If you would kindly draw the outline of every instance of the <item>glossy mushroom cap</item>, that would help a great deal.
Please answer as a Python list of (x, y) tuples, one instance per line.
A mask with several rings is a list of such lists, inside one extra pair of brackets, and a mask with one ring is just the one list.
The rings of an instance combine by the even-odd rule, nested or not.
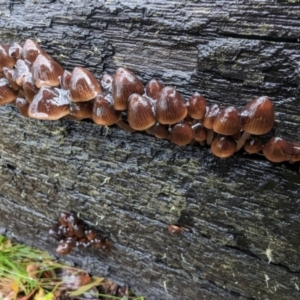
[(138, 94), (133, 94), (129, 97), (128, 102), (129, 102), (128, 107), (127, 114), (128, 122), (131, 127), (136, 130), (145, 130), (153, 126), (156, 122), (156, 121), (153, 110), (150, 100)]
[(159, 96), (160, 91), (163, 89), (164, 85), (163, 83), (155, 79), (151, 79), (148, 84), (147, 84), (145, 89), (146, 95), (154, 100), (157, 100)]
[(43, 54), (39, 54), (36, 58), (32, 66), (31, 70), (34, 82), (37, 88), (41, 88), (43, 86), (58, 86), (60, 83), (60, 76), (62, 76), (64, 71), (62, 67), (55, 61), (50, 59), (44, 55)]
[(105, 96), (99, 95), (95, 98), (93, 108), (93, 113), (92, 117), (94, 122), (99, 125), (105, 126), (109, 126), (114, 124), (118, 122), (120, 120), (121, 116), (121, 111), (117, 111), (114, 107), (112, 102), (112, 98), (110, 94), (109, 94)]
[(169, 137), (170, 141), (174, 143), (179, 146), (183, 146), (189, 144), (193, 139), (195, 135), (194, 131), (188, 123), (180, 123), (178, 124), (177, 124), (171, 129)]
[(128, 106), (128, 99), (130, 95), (135, 93), (139, 94), (143, 94), (144, 88), (143, 84), (141, 82), (133, 73), (128, 70), (124, 68), (118, 68), (113, 78), (112, 85), (112, 94), (114, 102), (114, 108), (117, 110), (126, 110)]
[(241, 120), (238, 112), (236, 108), (232, 106), (231, 106), (221, 110), (215, 119), (213, 123), (213, 128), (212, 128), (216, 133), (224, 135), (233, 135), (240, 132), (241, 128)]
[(16, 61), (16, 59), (9, 54), (9, 46), (7, 45), (0, 45), (0, 72), (2, 72), (3, 67), (6, 67), (13, 68), (14, 65)]
[(213, 141), (211, 145), (211, 150), (214, 155), (221, 158), (226, 158), (231, 156), (235, 153), (236, 149), (236, 143), (231, 136), (226, 136), (218, 135)]
[(292, 153), (292, 147), (291, 143), (278, 137), (272, 137), (263, 148), (263, 153), (266, 158), (272, 162), (278, 163), (290, 160)]
[(171, 125), (177, 123), (181, 121), (186, 117), (187, 113), (187, 107), (185, 106), (185, 102), (179, 92), (177, 92), (175, 88), (167, 86), (162, 89), (156, 102), (156, 117), (158, 121), (162, 124), (167, 124)]
[(196, 141), (201, 143), (202, 146), (204, 141), (205, 142), (207, 138), (207, 129), (201, 125), (195, 128), (195, 136), (194, 138)]
[(240, 114), (242, 122), (242, 129), (244, 132), (243, 134), (237, 142), (237, 151), (242, 148), (245, 142), (250, 136), (252, 134), (257, 135), (261, 135), (266, 133), (270, 131), (274, 125), (275, 119), (274, 107), (270, 99), (266, 96), (262, 96), (251, 101), (243, 108)]
[(202, 120), (204, 117), (206, 113), (206, 108), (207, 104), (206, 100), (203, 96), (198, 93), (194, 93), (194, 95), (192, 95), (188, 101), (188, 115), (194, 119), (198, 120)]
[(37, 43), (30, 39), (27, 39), (24, 44), (23, 49), (22, 47), (21, 57), (25, 60), (26, 60), (32, 64), (35, 60), (39, 54), (43, 54), (49, 58), (50, 58), (50, 56), (44, 52), (40, 46)]
[(67, 92), (61, 89), (46, 87), (42, 87), (39, 91), (35, 96), (33, 100), (29, 106), (28, 113), (30, 117), (42, 120), (56, 120), (61, 118), (69, 114), (70, 114), (70, 104), (69, 100), (67, 96)]
[(262, 96), (251, 101), (243, 108), (241, 112), (242, 126), (243, 131), (256, 135), (260, 135), (265, 134), (271, 130), (274, 125), (275, 117), (274, 108), (272, 103), (270, 99), (266, 96)]
[(75, 67), (71, 75), (70, 82), (70, 97), (73, 102), (81, 102), (88, 101), (96, 97), (98, 93), (102, 93), (102, 90), (97, 80), (91, 72), (84, 68), (80, 67)]
[(3, 105), (9, 103), (13, 101), (17, 98), (18, 93), (10, 87), (8, 80), (6, 78), (2, 78), (1, 80), (0, 78), (0, 105)]
[(258, 137), (249, 137), (251, 138), (247, 139), (244, 145), (244, 148), (246, 152), (250, 154), (254, 154), (259, 152), (261, 151), (263, 147), (261, 139)]

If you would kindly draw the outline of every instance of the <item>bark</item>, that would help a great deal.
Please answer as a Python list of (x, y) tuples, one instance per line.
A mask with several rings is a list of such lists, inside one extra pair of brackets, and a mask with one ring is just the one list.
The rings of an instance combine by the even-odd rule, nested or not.
[[(82, 266), (94, 273), (131, 285), (135, 291), (152, 299), (298, 299), (300, 294), (299, 205), (300, 178), (296, 165), (272, 164), (260, 156), (250, 156), (239, 153), (228, 159), (222, 160), (212, 156), (209, 149), (194, 145), (178, 147), (166, 141), (156, 139), (143, 133), (130, 134), (113, 127), (108, 130), (92, 123), (67, 120), (48, 122), (22, 118), (13, 106), (0, 107), (1, 220), (0, 226), (18, 240), (55, 253), (56, 243), (48, 234), (49, 227), (56, 222), (61, 211), (75, 211), (88, 223), (110, 238), (113, 246), (109, 254), (93, 249), (74, 250), (66, 259)], [(75, 1), (1, 1), (0, 43), (23, 42), (27, 38), (36, 38), (47, 52), (69, 70), (78, 65), (88, 67), (99, 79), (104, 71), (113, 73), (118, 66), (128, 67), (146, 83), (154, 76), (169, 85), (174, 85), (186, 97), (199, 90), (210, 102), (240, 107), (253, 97), (266, 94), (273, 99), (276, 109), (276, 126), (271, 134), (295, 141), (300, 141), (299, 71), (300, 67), (299, 27), (300, 1), (172, 1), (131, 1), (126, 4), (120, 1), (90, 1), (83, 3)], [(171, 235), (167, 230), (168, 224), (179, 224), (192, 230), (179, 236)]]

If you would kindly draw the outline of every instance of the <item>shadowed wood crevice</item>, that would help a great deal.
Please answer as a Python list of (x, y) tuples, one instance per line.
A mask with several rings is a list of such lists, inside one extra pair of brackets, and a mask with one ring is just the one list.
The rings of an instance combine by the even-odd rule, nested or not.
[[(68, 120), (48, 122), (22, 118), (12, 105), (0, 107), (0, 227), (17, 240), (49, 251), (54, 255), (57, 244), (48, 234), (49, 227), (56, 222), (61, 211), (75, 211), (90, 225), (109, 238), (113, 249), (108, 253), (93, 249), (76, 249), (64, 259), (82, 266), (93, 273), (133, 286), (136, 292), (153, 299), (299, 299), (300, 278), (299, 225), (299, 202), (300, 178), (297, 165), (270, 163), (261, 156), (250, 156), (240, 152), (225, 160), (213, 157), (209, 148), (192, 145), (180, 147), (142, 133), (130, 134), (114, 127), (106, 129), (87, 121), (79, 122)], [(237, 3), (210, 0), (202, 3), (171, 1), (159, 3), (155, 1), (131, 1), (125, 4), (115, 1), (93, 1), (83, 4), (78, 1), (24, 1), (5, 2), (1, 4), (0, 43), (24, 42), (28, 38), (37, 39), (43, 48), (68, 70), (76, 66), (85, 66), (100, 79), (103, 72), (113, 73), (118, 66), (129, 67), (145, 84), (154, 77), (177, 88), (187, 98), (195, 91), (202, 93), (210, 103), (242, 107), (254, 96), (269, 95), (274, 102), (276, 113), (276, 125), (266, 140), (273, 135), (280, 136), (292, 141), (300, 141), (299, 71), (300, 46), (297, 42), (299, 31), (300, 1), (272, 1)], [(191, 230), (179, 236), (171, 235), (166, 228), (170, 224), (179, 224)]]

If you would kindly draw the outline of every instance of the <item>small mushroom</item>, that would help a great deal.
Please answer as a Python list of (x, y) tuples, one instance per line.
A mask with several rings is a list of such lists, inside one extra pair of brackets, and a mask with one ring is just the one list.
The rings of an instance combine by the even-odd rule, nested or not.
[(189, 144), (193, 139), (195, 135), (194, 131), (191, 126), (190, 124), (186, 123), (178, 123), (180, 124), (176, 124), (173, 128), (172, 126), (169, 137), (170, 141), (174, 143), (179, 146), (183, 146)]
[(197, 92), (193, 94), (188, 101), (188, 106), (187, 104), (188, 110), (188, 115), (194, 119), (198, 120), (202, 120), (204, 117), (205, 116), (207, 103), (205, 98)]
[(41, 88), (43, 86), (58, 86), (60, 83), (60, 76), (62, 76), (64, 71), (62, 67), (55, 61), (49, 58), (42, 54), (39, 54), (36, 58), (32, 66), (31, 70), (34, 82), (37, 88)]
[(128, 106), (128, 99), (130, 95), (135, 93), (139, 94), (143, 94), (144, 88), (143, 83), (142, 85), (141, 81), (137, 78), (138, 77), (128, 70), (124, 68), (118, 68), (113, 78), (112, 85), (112, 94), (114, 102), (114, 108), (117, 110), (126, 110)]
[(154, 100), (157, 100), (159, 96), (160, 91), (163, 89), (164, 85), (163, 83), (155, 79), (151, 79), (147, 85), (146, 86), (145, 91), (147, 96)]
[(271, 130), (274, 124), (275, 118), (274, 108), (272, 103), (270, 99), (266, 96), (262, 96), (251, 101), (243, 108), (240, 114), (242, 122), (242, 126), (243, 134), (237, 142), (237, 149), (236, 151), (240, 150), (243, 146), (245, 142), (250, 136), (252, 134), (257, 135), (261, 135), (265, 134)]
[(106, 126), (110, 126), (116, 123), (120, 120), (121, 116), (121, 111), (119, 111), (115, 110), (114, 106), (113, 106), (111, 94), (107, 94), (106, 96), (100, 95), (97, 96), (94, 101), (93, 108), (93, 112), (92, 117), (94, 122), (99, 125)]
[(162, 124), (166, 124), (171, 125), (177, 123), (181, 121), (186, 117), (187, 113), (187, 108), (183, 99), (179, 92), (178, 93), (174, 87), (167, 86), (162, 89), (156, 102), (156, 117), (158, 121)]
[(278, 163), (290, 160), (293, 152), (291, 143), (290, 143), (283, 139), (278, 137), (272, 137), (263, 148), (263, 153), (266, 158), (270, 161), (273, 162)]
[(208, 107), (206, 107), (206, 111), (202, 124), (204, 127), (208, 129), (207, 139), (206, 141), (207, 145), (211, 145), (213, 138), (214, 134), (213, 127), (214, 122), (220, 111), (220, 109), (218, 105), (216, 104), (213, 105)]
[(149, 99), (138, 94), (133, 94), (129, 97), (128, 102), (127, 118), (129, 124), (133, 129), (142, 131), (147, 129), (153, 126), (156, 122), (155, 115), (154, 117), (153, 107)]
[(255, 154), (261, 151), (263, 147), (261, 139), (258, 137), (249, 137), (251, 138), (247, 139), (244, 145), (244, 147), (245, 151), (249, 154)]
[(221, 158), (226, 158), (231, 156), (235, 153), (236, 149), (236, 143), (232, 137), (228, 136), (226, 136), (218, 135), (213, 141), (211, 145), (211, 150), (214, 155)]
[(0, 81), (0, 105), (3, 105), (12, 102), (17, 98), (18, 92), (12, 89), (9, 84), (8, 80), (5, 78), (1, 78)]
[(71, 74), (70, 83), (70, 99), (74, 102), (81, 102), (88, 101), (94, 98), (99, 94), (102, 93), (102, 89), (101, 89), (100, 85), (92, 73), (86, 69), (81, 67), (75, 67)]
[(67, 96), (67, 91), (56, 88), (42, 87), (39, 91), (34, 97), (32, 101), (29, 106), (28, 113), (30, 117), (42, 120), (56, 120), (61, 118), (69, 114), (70, 114), (70, 104), (69, 100)]

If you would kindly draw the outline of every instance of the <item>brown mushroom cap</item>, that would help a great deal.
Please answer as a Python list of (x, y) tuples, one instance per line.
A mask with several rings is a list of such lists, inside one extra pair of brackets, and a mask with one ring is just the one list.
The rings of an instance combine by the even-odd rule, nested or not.
[(231, 106), (221, 110), (215, 119), (213, 123), (213, 129), (216, 133), (224, 135), (233, 135), (241, 131), (241, 120), (238, 112), (236, 108), (232, 106)]
[(272, 137), (263, 148), (263, 153), (266, 158), (271, 161), (274, 162), (278, 163), (290, 160), (291, 156), (293, 152), (291, 143), (278, 137)]
[(213, 129), (213, 124), (216, 118), (220, 112), (220, 107), (216, 104), (214, 104), (206, 108), (206, 112), (202, 123), (204, 127), (205, 127), (208, 129)]
[(15, 91), (19, 90), (19, 86), (17, 84), (15, 80), (15, 69), (10, 68), (6, 67), (4, 67), (3, 70), (4, 77), (6, 78), (11, 86)]
[(7, 45), (0, 45), (0, 72), (2, 72), (3, 67), (7, 67), (12, 68), (14, 65), (16, 61), (16, 59), (9, 54), (9, 46)]
[(96, 97), (97, 95), (98, 94), (102, 92), (100, 85), (97, 80), (91, 72), (84, 68), (80, 67), (75, 67), (73, 71), (72, 72), (70, 80), (70, 97), (73, 102), (81, 102), (88, 101)]
[(8, 80), (6, 78), (2, 78), (1, 80), (0, 78), (0, 105), (3, 105), (9, 103), (13, 101), (17, 98), (18, 93), (10, 87)]
[(181, 146), (189, 144), (193, 139), (195, 134), (194, 131), (191, 126), (187, 123), (181, 123), (177, 124), (171, 129), (169, 137), (170, 141), (174, 143), (179, 146)]
[(251, 138), (247, 139), (244, 145), (244, 148), (246, 152), (250, 154), (254, 154), (259, 152), (261, 151), (263, 147), (261, 139), (258, 137), (249, 137)]
[(27, 102), (31, 103), (33, 100), (34, 96), (38, 93), (39, 89), (35, 86), (31, 73), (29, 73), (23, 80), (22, 86), (25, 97)]
[(211, 150), (214, 155), (221, 158), (226, 158), (231, 156), (235, 153), (236, 149), (236, 143), (232, 137), (228, 136), (226, 136), (218, 135), (213, 141), (211, 145)]
[(114, 108), (117, 110), (126, 110), (128, 106), (128, 99), (130, 95), (135, 93), (139, 94), (143, 94), (144, 88), (144, 87), (140, 80), (133, 73), (128, 70), (124, 68), (118, 68), (113, 78), (112, 85), (112, 94), (114, 102)]
[(185, 106), (185, 102), (179, 92), (177, 92), (175, 88), (168, 86), (162, 89), (156, 102), (156, 117), (158, 121), (162, 124), (167, 124), (171, 125), (177, 123), (181, 121), (186, 117), (187, 113), (187, 107)]
[(42, 87), (39, 91), (34, 97), (32, 101), (29, 106), (28, 113), (30, 117), (42, 120), (56, 120), (61, 118), (69, 114), (70, 114), (70, 104), (69, 100), (67, 96), (67, 91), (56, 88)]
[(242, 126), (243, 131), (256, 135), (261, 135), (266, 133), (270, 131), (274, 125), (275, 117), (274, 108), (272, 103), (270, 99), (266, 96), (262, 96), (251, 101), (243, 108), (241, 112)]
[(195, 135), (194, 139), (199, 142), (205, 142), (207, 138), (207, 129), (204, 127), (200, 125), (195, 128)]
[(31, 70), (33, 78), (34, 81), (37, 88), (41, 88), (43, 86), (58, 86), (60, 83), (60, 76), (62, 76), (64, 71), (62, 67), (55, 61), (50, 59), (44, 55), (43, 54), (39, 54), (36, 58), (32, 66)]
[(156, 122), (155, 115), (154, 117), (153, 107), (149, 99), (138, 94), (133, 94), (129, 97), (128, 102), (129, 102), (128, 107), (127, 114), (128, 122), (131, 127), (136, 130), (145, 130), (153, 126)]
[(24, 60), (26, 60), (31, 63), (33, 63), (38, 55), (41, 54), (43, 54), (49, 58), (50, 58), (50, 56), (44, 52), (40, 46), (37, 43), (30, 39), (27, 39), (24, 44), (22, 49), (21, 56)]
[(203, 119), (206, 113), (206, 108), (207, 104), (206, 100), (203, 96), (198, 93), (194, 93), (194, 95), (192, 95), (188, 101), (188, 115), (194, 119), (200, 120)]
[(93, 120), (96, 124), (104, 126), (108, 126), (112, 125), (116, 123), (120, 120), (121, 116), (121, 111), (116, 111), (112, 103), (112, 99), (111, 94), (109, 94), (105, 96), (99, 95), (95, 98), (93, 108)]
[(160, 91), (163, 89), (164, 85), (163, 83), (155, 79), (151, 79), (147, 85), (146, 84), (145, 92), (146, 90), (146, 95), (154, 100), (157, 100), (159, 96)]

